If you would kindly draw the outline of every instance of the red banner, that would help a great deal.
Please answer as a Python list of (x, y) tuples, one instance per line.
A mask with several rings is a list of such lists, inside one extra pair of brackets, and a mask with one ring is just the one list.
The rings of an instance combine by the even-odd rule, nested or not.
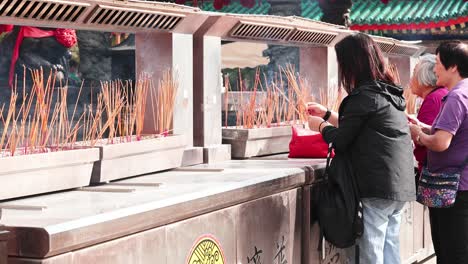
[(446, 21), (442, 21), (434, 22), (433, 21), (429, 22), (402, 24), (372, 24), (352, 25), (350, 28), (353, 30), (357, 30), (361, 31), (368, 30), (413, 30), (430, 29), (444, 27), (450, 27), (450, 26), (464, 23), (468, 22), (468, 16), (461, 17), (454, 19), (450, 19)]
[(15, 67), (17, 60), (19, 56), (20, 47), (24, 38), (24, 37), (41, 38), (54, 36), (54, 31), (47, 31), (39, 29), (35, 27), (29, 27), (25, 26), (20, 28), (19, 32), (14, 48), (10, 67), (9, 78), (9, 83), (10, 87), (13, 87), (13, 78), (14, 80)]
[(9, 83), (10, 87), (13, 87), (14, 76), (15, 72), (15, 66), (19, 56), (20, 49), (22, 42), (25, 37), (36, 38), (42, 38), (55, 36), (55, 37), (60, 44), (68, 48), (69, 48), (75, 45), (77, 41), (76, 34), (75, 30), (67, 29), (43, 30), (35, 27), (21, 26), (19, 32), (18, 37), (17, 37), (13, 52), (12, 57), (9, 74)]
[(13, 25), (6, 25), (0, 24), (0, 34), (7, 32), (9, 32), (13, 30)]

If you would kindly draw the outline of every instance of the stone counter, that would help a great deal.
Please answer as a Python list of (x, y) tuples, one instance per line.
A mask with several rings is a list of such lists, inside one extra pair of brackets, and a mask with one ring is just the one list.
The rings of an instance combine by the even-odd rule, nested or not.
[[(242, 161), (230, 161), (209, 165), (200, 165), (132, 178), (98, 186), (15, 200), (0, 204), (3, 209), (2, 223), (13, 234), (8, 251), (11, 263), (26, 263), (33, 258), (42, 259), (42, 263), (85, 263), (86, 256), (100, 254), (118, 256), (118, 247), (110, 245), (137, 235), (139, 241), (141, 235), (148, 235), (153, 241), (157, 237), (162, 239), (158, 245), (166, 244), (173, 240), (167, 240), (171, 229), (178, 235), (181, 229), (173, 227), (180, 225), (191, 230), (183, 221), (197, 221), (205, 226), (206, 230), (193, 233), (194, 237), (231, 228), (233, 233), (226, 236), (227, 245), (238, 243), (239, 229), (248, 230), (252, 228), (251, 224), (259, 221), (255, 214), (262, 211), (266, 222), (261, 225), (267, 226), (271, 222), (268, 233), (275, 229), (283, 230), (281, 235), (277, 234), (279, 244), (282, 236), (292, 249), (287, 259), (299, 261), (301, 252), (302, 200), (302, 186), (312, 178), (301, 168), (311, 164), (310, 160), (275, 161), (271, 160), (244, 160)], [(158, 250), (158, 255), (173, 254), (173, 250)], [(98, 263), (134, 263), (132, 262), (120, 262), (121, 256), (112, 261)], [(132, 250), (141, 250), (142, 257), (148, 253), (139, 246), (134, 246)], [(94, 247), (110, 247), (106, 254), (100, 251)], [(266, 221), (270, 214), (274, 214), (278, 221)], [(254, 237), (249, 236), (252, 230), (243, 234), (251, 238), (243, 241), (255, 241)], [(193, 238), (185, 240), (191, 247)], [(174, 257), (179, 260), (184, 253)], [(207, 217), (207, 221), (195, 220)], [(153, 263), (181, 263), (169, 262), (151, 262)], [(241, 249), (240, 244), (233, 253)], [(149, 234), (156, 231), (156, 237)], [(272, 241), (263, 239), (264, 243)], [(264, 252), (268, 251), (265, 245)]]

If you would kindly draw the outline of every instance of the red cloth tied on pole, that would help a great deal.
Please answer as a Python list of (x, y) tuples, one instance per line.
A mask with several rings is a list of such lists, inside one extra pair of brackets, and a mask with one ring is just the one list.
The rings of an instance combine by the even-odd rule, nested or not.
[(67, 48), (70, 48), (74, 46), (77, 42), (77, 38), (75, 30), (69, 29), (64, 29), (58, 28), (60, 29), (55, 29), (54, 35), (57, 41), (62, 45)]
[(9, 83), (10, 87), (13, 87), (13, 83), (16, 63), (19, 57), (20, 48), (23, 40), (25, 37), (36, 38), (42, 38), (55, 36), (58, 42), (67, 48), (69, 48), (75, 45), (77, 41), (76, 34), (75, 30), (67, 29), (46, 30), (42, 30), (36, 27), (22, 26), (19, 31), (14, 48), (12, 56), (9, 74)]
[(13, 25), (10, 25), (0, 24), (0, 34), (7, 32), (9, 32), (13, 30)]

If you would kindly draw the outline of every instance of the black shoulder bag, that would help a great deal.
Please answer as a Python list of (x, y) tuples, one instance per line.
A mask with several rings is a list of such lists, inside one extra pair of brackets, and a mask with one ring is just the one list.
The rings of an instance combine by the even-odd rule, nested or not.
[(347, 248), (355, 244), (357, 238), (361, 236), (364, 228), (363, 223), (363, 210), (357, 183), (349, 156), (344, 153), (337, 152), (333, 159), (331, 159), (332, 145), (330, 142), (327, 158), (324, 179), (323, 181), (314, 186), (314, 201), (317, 217), (321, 232), (327, 241), (339, 248)]

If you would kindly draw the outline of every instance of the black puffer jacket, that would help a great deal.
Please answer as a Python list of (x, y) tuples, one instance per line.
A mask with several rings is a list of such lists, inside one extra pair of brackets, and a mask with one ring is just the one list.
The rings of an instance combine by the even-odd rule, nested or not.
[(339, 127), (327, 126), (322, 131), (325, 141), (332, 142), (337, 152), (349, 153), (358, 181), (361, 197), (374, 197), (402, 201), (415, 201), (415, 187), (411, 136), (404, 111), (405, 107), (405, 101), (402, 95), (404, 91), (399, 87), (376, 81), (362, 84), (344, 99), (339, 110)]

